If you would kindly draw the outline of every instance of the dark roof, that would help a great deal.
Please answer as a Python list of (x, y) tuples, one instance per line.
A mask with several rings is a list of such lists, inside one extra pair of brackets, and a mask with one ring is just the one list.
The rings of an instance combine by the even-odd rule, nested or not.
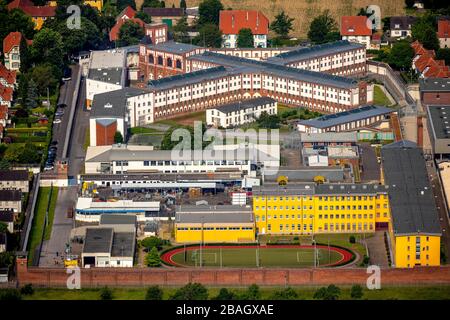
[(0, 233), (0, 244), (4, 245), (5, 243), (6, 245), (6, 233)]
[(380, 106), (371, 105), (367, 105), (362, 107), (346, 111), (328, 115), (320, 116), (320, 117), (308, 120), (302, 120), (297, 123), (307, 126), (318, 128), (326, 128), (346, 123), (360, 120), (375, 116), (387, 114), (395, 112), (395, 110), (388, 108)]
[(380, 185), (374, 184), (320, 184), (316, 186), (316, 195), (343, 195), (350, 194), (354, 195), (363, 194), (368, 194), (385, 193), (389, 191), (389, 186)]
[(351, 42), (347, 40), (339, 40), (341, 41), (332, 42), (320, 45), (316, 45), (307, 47), (299, 47), (294, 49), (277, 55), (268, 59), (268, 61), (277, 63), (286, 64), (307, 59), (316, 58), (321, 56), (325, 56), (351, 50), (363, 48), (365, 47), (362, 44)]
[(19, 190), (0, 190), (0, 201), (21, 201), (21, 196), (22, 192)]
[(26, 170), (0, 170), (0, 181), (28, 181), (28, 171)]
[(223, 205), (212, 206), (206, 205), (201, 205), (197, 206), (193, 205), (184, 205), (176, 207), (176, 223), (248, 223), (253, 223), (253, 216), (251, 206)]
[(113, 236), (114, 232), (112, 228), (88, 228), (86, 231), (86, 235), (83, 247), (83, 253), (110, 253), (112, 248)]
[[(392, 16), (394, 17), (390, 17), (390, 29), (393, 30), (410, 30), (412, 25), (413, 24), (414, 24), (417, 19), (416, 17), (410, 16)], [(399, 25), (399, 28), (394, 26)]]
[(110, 83), (113, 84), (120, 85), (122, 80), (122, 75), (123, 69), (119, 67), (113, 67), (109, 68), (95, 68), (89, 69), (88, 78), (93, 80)]
[(130, 232), (114, 232), (111, 254), (112, 257), (133, 257), (135, 248), (135, 234)]
[(14, 212), (11, 210), (1, 210), (0, 213), (0, 222), (13, 222), (14, 220)]
[(234, 111), (243, 110), (256, 107), (267, 104), (271, 104), (277, 101), (269, 97), (259, 97), (259, 98), (244, 100), (230, 103), (215, 107), (212, 109), (216, 109), (224, 113), (229, 113)]
[(95, 95), (92, 104), (90, 116), (92, 118), (100, 118), (104, 117), (119, 118), (125, 117), (127, 110), (127, 98), (135, 96), (146, 93), (147, 91), (142, 89), (130, 88), (125, 88)]
[(409, 141), (400, 141), (386, 146), (381, 149), (383, 171), (384, 171), (385, 184), (389, 186), (389, 201), (393, 223), (394, 234), (399, 235), (432, 234), (437, 235), (441, 234), (440, 226), (437, 212), (432, 190), (429, 181), (425, 161), (421, 149), (413, 143)]
[(100, 217), (100, 225), (115, 224), (124, 224), (135, 225), (136, 223), (136, 219), (137, 219), (135, 215), (117, 214), (102, 214)]
[(144, 7), (143, 9), (144, 13), (145, 13), (151, 16), (164, 17), (174, 17), (183, 16), (185, 11), (181, 8), (156, 8)]
[(448, 78), (420, 78), (419, 81), (419, 87), (421, 92), (449, 92), (450, 90), (450, 79)]
[(427, 106), (429, 117), (431, 119), (430, 123), (431, 125), (433, 136), (437, 139), (450, 139), (450, 106)]
[(163, 51), (171, 53), (176, 53), (180, 54), (189, 52), (193, 51), (197, 49), (201, 49), (202, 47), (190, 44), (182, 43), (171, 41), (167, 41), (162, 43), (154, 44), (149, 44), (147, 47), (151, 49), (154, 49), (159, 51)]

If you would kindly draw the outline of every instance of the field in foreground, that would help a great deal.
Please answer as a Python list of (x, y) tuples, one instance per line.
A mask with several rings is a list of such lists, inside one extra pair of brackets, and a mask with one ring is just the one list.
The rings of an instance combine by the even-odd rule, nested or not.
[[(363, 289), (363, 299), (374, 300), (446, 300), (450, 299), (450, 286), (439, 286), (413, 287), (410, 286), (406, 287), (383, 287), (379, 290), (373, 290)], [(100, 289), (84, 289), (78, 290), (56, 289), (35, 289), (34, 295), (28, 296), (23, 296), (23, 299), (32, 300), (96, 300), (100, 299)], [(121, 288), (119, 289), (112, 289), (113, 293), (113, 299), (122, 300), (145, 300), (146, 288), (134, 289)], [(298, 294), (298, 299), (303, 300), (312, 300), (314, 294), (318, 288), (316, 287), (299, 287), (294, 289)], [(261, 288), (262, 299), (270, 299), (272, 295), (279, 288)], [(350, 300), (350, 287), (340, 287), (341, 293), (339, 299), (344, 300)], [(175, 288), (164, 288), (163, 299), (168, 299), (173, 295), (176, 290)], [(220, 288), (209, 288), (208, 292), (210, 300), (218, 294)], [(234, 288), (233, 291), (237, 293), (242, 293), (246, 288)]]
[[(306, 38), (310, 23), (314, 17), (318, 16), (323, 10), (328, 9), (336, 20), (338, 25), (340, 25), (339, 17), (347, 15), (356, 15), (360, 9), (369, 5), (379, 5), (382, 18), (386, 16), (391, 16), (404, 15), (404, 0), (341, 0), (337, 1), (323, 0), (274, 0), (268, 1), (246, 0), (220, 0), (225, 8), (259, 10), (268, 17), (269, 21), (272, 21), (275, 15), (284, 10), (290, 17), (295, 18), (291, 35), (295, 37)], [(201, 0), (185, 0), (188, 7), (198, 6)], [(166, 7), (171, 7), (173, 3), (177, 8), (179, 5), (179, 0), (165, 0)], [(137, 0), (138, 8), (143, 2), (143, 0)]]

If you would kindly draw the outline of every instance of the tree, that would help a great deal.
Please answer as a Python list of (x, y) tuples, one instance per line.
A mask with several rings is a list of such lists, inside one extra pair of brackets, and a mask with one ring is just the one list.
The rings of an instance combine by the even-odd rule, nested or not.
[(0, 268), (8, 268), (13, 265), (14, 259), (14, 255), (10, 252), (4, 252), (0, 253)]
[(173, 28), (173, 32), (175, 41), (180, 42), (187, 42), (189, 41), (188, 28), (187, 18), (186, 16), (182, 16), (177, 22)]
[(411, 29), (411, 33), (413, 40), (419, 41), (426, 49), (433, 50), (437, 50), (439, 47), (439, 40), (436, 33), (436, 16), (432, 14), (426, 14), (421, 17), (412, 25)]
[(20, 293), (23, 295), (33, 295), (34, 291), (34, 289), (32, 285), (32, 283), (31, 285), (30, 283), (25, 285), (20, 289)]
[(402, 40), (395, 43), (392, 48), (389, 54), (388, 59), (389, 64), (394, 67), (398, 69), (409, 70), (411, 67), (412, 61), (414, 54), (414, 49), (410, 46), (409, 42), (405, 40)]
[(120, 12), (128, 6), (132, 7), (135, 11), (136, 9), (136, 4), (134, 0), (117, 0), (117, 5), (116, 3), (117, 11)]
[(450, 48), (441, 48), (437, 51), (436, 56), (436, 58), (440, 60), (445, 60), (445, 63), (448, 67), (450, 64)]
[(9, 162), (12, 163), (18, 163), (19, 161), (20, 156), (22, 153), (24, 148), (23, 145), (17, 144), (10, 144), (6, 150), (4, 155), (4, 159)]
[(9, 170), (11, 166), (9, 162), (9, 161), (5, 160), (7, 159), (1, 158), (0, 161), (0, 170)]
[(31, 164), (38, 163), (40, 160), (40, 155), (38, 154), (38, 150), (37, 146), (30, 142), (27, 142), (25, 145), (23, 150), (19, 157), (19, 161), (20, 163)]
[(0, 300), (16, 301), (22, 299), (20, 292), (18, 289), (5, 289), (0, 291)]
[(217, 296), (212, 299), (215, 300), (233, 300), (237, 299), (237, 298), (236, 294), (226, 288), (221, 288)]
[(260, 287), (255, 284), (251, 284), (247, 289), (242, 295), (240, 298), (242, 300), (257, 300), (261, 299), (261, 293), (259, 288)]
[(143, 37), (144, 37), (144, 33), (143, 29), (140, 24), (130, 20), (128, 20), (120, 27), (119, 34), (117, 44), (119, 46), (123, 46), (134, 45), (138, 44)]
[(33, 39), (33, 43), (30, 49), (30, 54), (32, 59), (36, 64), (43, 61), (50, 62), (55, 66), (62, 69), (63, 63), (64, 48), (61, 35), (57, 32), (53, 30), (47, 28), (43, 28), (35, 35)]
[(180, 8), (184, 9), (185, 11), (187, 7), (186, 2), (185, 0), (180, 0)]
[(313, 20), (310, 25), (310, 28), (308, 32), (308, 38), (315, 44), (319, 44), (334, 41), (338, 32), (336, 20), (330, 14), (329, 10), (325, 10), (322, 14), (315, 18)]
[(0, 35), (2, 39), (11, 32), (16, 31), (20, 32), (28, 39), (32, 39), (36, 32), (34, 29), (34, 23), (31, 17), (27, 15), (20, 9), (16, 8), (8, 11), (4, 2), (0, 5)]
[(165, 7), (165, 3), (164, 1), (156, 0), (145, 0), (142, 6), (142, 8), (146, 7), (155, 8), (163, 8)]
[(38, 89), (36, 84), (33, 79), (29, 79), (31, 80), (28, 82), (26, 99), (24, 102), (25, 107), (31, 109), (32, 109), (37, 107), (39, 95), (38, 94)]
[(340, 289), (336, 286), (332, 284), (327, 287), (323, 287), (316, 291), (313, 297), (314, 299), (327, 300), (338, 300), (338, 299), (340, 295)]
[(275, 291), (272, 295), (270, 299), (277, 300), (294, 300), (298, 298), (298, 296), (297, 292), (293, 289), (289, 287), (284, 289)]
[(146, 292), (145, 300), (162, 300), (163, 294), (163, 290), (158, 286), (152, 286), (148, 288)]
[(113, 293), (111, 289), (106, 286), (100, 290), (100, 299), (103, 300), (112, 300), (113, 298)]
[(405, 0), (405, 4), (406, 8), (410, 8), (409, 9), (413, 8), (414, 4), (415, 4), (415, 0)]
[(363, 296), (363, 288), (359, 285), (353, 285), (351, 288), (351, 290), (350, 295), (352, 299), (361, 299)]
[(260, 117), (256, 120), (260, 128), (273, 129), (279, 128), (280, 126), (279, 121), (280, 123), (280, 119), (278, 115), (270, 115), (266, 112), (265, 111), (261, 113)]
[(220, 11), (223, 10), (223, 6), (220, 0), (203, 0), (199, 5), (198, 12), (199, 14), (198, 25), (201, 26), (208, 24), (212, 24), (218, 26), (219, 24), (219, 19)]
[(147, 255), (145, 259), (145, 262), (148, 267), (160, 267), (161, 265), (161, 260), (160, 256), (156, 247), (153, 247)]
[(239, 30), (237, 40), (237, 47), (242, 48), (250, 48), (254, 47), (254, 43), (253, 36), (251, 29), (247, 28), (243, 28)]
[(5, 233), (9, 232), (8, 229), (8, 225), (6, 223), (2, 222), (0, 222), (0, 233)]
[[(38, 65), (30, 70), (29, 75), (30, 73), (30, 80), (28, 84), (28, 91), (34, 82), (35, 83), (37, 90), (40, 95), (46, 95), (47, 91), (47, 87), (53, 93), (59, 82), (57, 77), (58, 73), (54, 66), (48, 63)], [(28, 95), (27, 98), (28, 101)]]
[(202, 26), (199, 30), (199, 35), (198, 35), (194, 38), (194, 42), (198, 45), (207, 47), (220, 48), (222, 43), (222, 32), (219, 28), (217, 24), (214, 24), (209, 23), (202, 25)]
[(147, 237), (142, 240), (141, 241), (140, 245), (148, 250), (146, 251), (150, 251), (152, 248), (156, 247), (158, 249), (160, 249), (163, 244), (163, 240), (155, 236), (149, 236), (151, 237)]
[(140, 19), (146, 23), (147, 23), (147, 24), (152, 22), (151, 17), (146, 13), (142, 11), (138, 11), (135, 16), (135, 18), (139, 18)]
[(270, 25), (270, 29), (276, 33), (278, 37), (282, 38), (284, 39), (288, 37), (289, 32), (293, 29), (292, 24), (292, 23), (295, 19), (294, 18), (290, 18), (284, 11), (281, 11), (281, 13), (277, 14), (274, 19)]
[(208, 298), (208, 291), (202, 284), (198, 283), (188, 283), (188, 284), (183, 287), (182, 287), (175, 292), (170, 298), (170, 300), (207, 300)]
[(119, 143), (123, 143), (123, 139), (124, 140), (122, 135), (120, 131), (116, 131), (114, 137), (114, 143), (118, 144)]

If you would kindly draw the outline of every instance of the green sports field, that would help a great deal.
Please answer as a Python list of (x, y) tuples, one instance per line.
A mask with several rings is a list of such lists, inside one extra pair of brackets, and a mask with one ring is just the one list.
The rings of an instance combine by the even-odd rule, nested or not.
[[(179, 248), (164, 254), (162, 258), (166, 263), (178, 266), (195, 267), (203, 266), (204, 267), (306, 267), (314, 267), (314, 249), (310, 247), (290, 246), (278, 246), (256, 247), (252, 246), (244, 247), (235, 246), (231, 247), (223, 246), (217, 247), (211, 246), (207, 246), (200, 250), (199, 247), (188, 247), (185, 252), (184, 248)], [(351, 253), (345, 252), (339, 248), (317, 247), (316, 252), (317, 256), (316, 261), (318, 266), (327, 266), (339, 264), (351, 258)]]

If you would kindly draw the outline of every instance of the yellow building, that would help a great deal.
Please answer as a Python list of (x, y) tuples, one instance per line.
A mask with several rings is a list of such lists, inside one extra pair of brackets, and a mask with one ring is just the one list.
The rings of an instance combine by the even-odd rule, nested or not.
[(389, 186), (389, 199), (392, 216), (392, 221), (389, 230), (394, 266), (401, 268), (410, 268), (416, 266), (440, 266), (440, 242), (441, 232), (438, 214), (433, 193), (428, 178), (426, 164), (421, 151), (414, 143), (407, 141), (400, 141), (386, 146), (381, 149), (382, 167), (384, 183)]
[(262, 187), (253, 191), (253, 208), (255, 217), (256, 229), (259, 234), (285, 234), (306, 235), (320, 233), (368, 233), (380, 228), (388, 228), (390, 218), (387, 191), (384, 186), (374, 185), (327, 184), (320, 185), (305, 184), (280, 187), (276, 185)]
[(222, 243), (255, 242), (255, 225), (253, 220), (253, 216), (250, 205), (246, 207), (225, 205), (211, 207), (209, 206), (179, 206), (176, 211), (175, 232), (175, 241), (178, 243)]
[[(83, 4), (88, 5), (92, 7), (97, 9), (100, 13), (102, 11), (103, 5), (103, 0), (84, 0), (83, 3)], [(57, 6), (57, 2), (56, 0), (52, 0), (48, 2), (48, 5), (53, 7)]]

